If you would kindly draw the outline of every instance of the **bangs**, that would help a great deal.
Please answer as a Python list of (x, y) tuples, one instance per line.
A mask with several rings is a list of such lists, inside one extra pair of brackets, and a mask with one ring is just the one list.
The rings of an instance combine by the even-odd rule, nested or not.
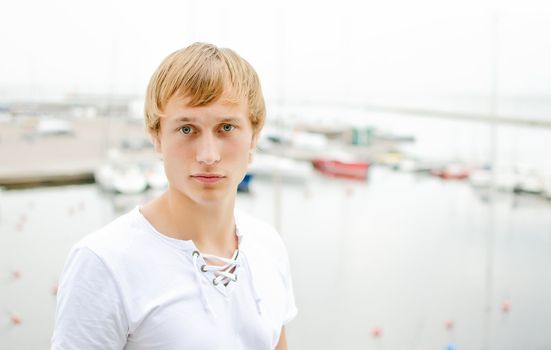
[[(231, 103), (237, 103), (243, 98), (247, 97), (247, 88), (250, 78), (231, 50), (227, 49), (219, 49), (212, 47), (192, 47), (184, 51), (175, 53), (175, 57), (168, 56), (175, 61), (167, 69), (165, 80), (166, 84), (164, 91), (159, 94), (159, 102), (166, 101), (175, 94), (188, 99), (188, 105), (192, 107), (204, 106), (219, 100), (224, 93), (226, 102)], [(179, 59), (179, 54), (191, 58), (187, 60)], [(161, 103), (158, 107), (162, 110), (165, 106)]]
[(166, 57), (152, 77), (148, 87), (145, 110), (147, 127), (152, 130), (157, 130), (159, 126), (159, 119), (166, 104), (172, 96), (177, 95), (187, 99), (187, 104), (191, 107), (196, 107), (208, 105), (217, 101), (223, 96), (225, 103), (236, 104), (244, 100), (248, 106), (251, 121), (255, 129), (263, 124), (265, 109), (260, 83), (257, 74), (249, 63), (230, 49), (217, 47), (209, 44), (197, 43), (182, 50), (177, 51)]
[[(166, 102), (175, 92), (182, 97), (188, 98), (188, 105), (192, 107), (204, 106), (217, 101), (228, 88), (229, 74), (227, 67), (224, 66), (219, 58), (214, 55), (209, 55), (202, 61), (192, 62), (188, 62), (189, 67), (182, 67), (182, 69), (175, 69), (176, 76), (170, 80), (174, 81), (174, 86), (168, 91), (168, 95), (164, 97)], [(233, 91), (233, 89), (228, 90)]]

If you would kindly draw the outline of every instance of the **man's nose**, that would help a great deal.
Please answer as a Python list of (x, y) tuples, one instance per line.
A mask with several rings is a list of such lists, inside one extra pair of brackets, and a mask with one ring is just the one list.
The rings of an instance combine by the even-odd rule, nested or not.
[(209, 134), (203, 134), (199, 143), (198, 144), (198, 148), (196, 154), (196, 158), (197, 162), (204, 164), (211, 165), (219, 161), (220, 157), (219, 146), (217, 140), (213, 135)]

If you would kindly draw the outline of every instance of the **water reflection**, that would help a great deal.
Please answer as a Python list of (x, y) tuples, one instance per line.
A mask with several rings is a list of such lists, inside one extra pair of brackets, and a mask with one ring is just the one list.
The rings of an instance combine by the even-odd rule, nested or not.
[[(280, 221), (282, 235), (288, 246), (300, 316), (287, 328), (290, 346), (297, 349), (371, 348), (376, 349), (444, 349), (449, 343), (458, 349), (526, 349), (550, 346), (551, 337), (544, 327), (551, 322), (551, 272), (551, 203), (540, 197), (500, 193), (494, 202), (489, 202), (466, 183), (400, 173), (384, 168), (373, 167), (366, 182), (331, 179), (315, 173), (309, 182), (282, 183), (279, 195), (268, 178), (252, 180), (250, 194), (238, 194), (237, 206), (271, 222)], [(131, 196), (109, 195), (92, 185), (5, 191), (0, 200), (0, 265), (1, 269), (0, 296), (3, 319), (0, 329), (0, 347), (5, 349), (47, 348), (53, 325), (56, 282), (68, 250), (81, 237), (120, 214), (158, 194), (150, 192)], [(20, 325), (9, 321), (14, 314), (20, 317)], [(273, 206), (281, 202), (279, 210)]]

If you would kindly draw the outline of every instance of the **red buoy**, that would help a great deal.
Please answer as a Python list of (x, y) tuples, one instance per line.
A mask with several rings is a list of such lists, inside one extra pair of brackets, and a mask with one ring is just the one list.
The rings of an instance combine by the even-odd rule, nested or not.
[(511, 306), (509, 301), (504, 301), (501, 305), (501, 311), (505, 313), (509, 311)]
[(14, 313), (10, 317), (10, 321), (13, 325), (17, 325), (21, 324), (22, 320), (20, 316), (19, 315)]
[(445, 323), (445, 328), (448, 330), (452, 330), (454, 326), (454, 321), (452, 320), (447, 320)]
[(377, 327), (376, 327), (372, 329), (371, 333), (374, 338), (377, 338), (381, 336), (382, 335), (382, 331), (381, 328)]

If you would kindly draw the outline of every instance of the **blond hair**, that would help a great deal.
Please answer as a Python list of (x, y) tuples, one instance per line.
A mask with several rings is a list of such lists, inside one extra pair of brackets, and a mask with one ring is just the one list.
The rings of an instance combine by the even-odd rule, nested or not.
[(230, 49), (217, 47), (211, 44), (203, 43), (195, 43), (187, 47), (172, 53), (164, 59), (151, 78), (147, 90), (145, 101), (145, 123), (149, 132), (157, 133), (160, 128), (160, 118), (169, 99), (176, 94), (189, 98), (188, 104), (190, 107), (205, 106), (218, 100), (224, 92), (228, 97), (228, 102), (236, 103), (244, 98), (248, 101), (249, 116), (254, 133), (257, 134), (263, 127), (266, 113), (265, 104), (258, 76), (253, 67), (244, 59)]

